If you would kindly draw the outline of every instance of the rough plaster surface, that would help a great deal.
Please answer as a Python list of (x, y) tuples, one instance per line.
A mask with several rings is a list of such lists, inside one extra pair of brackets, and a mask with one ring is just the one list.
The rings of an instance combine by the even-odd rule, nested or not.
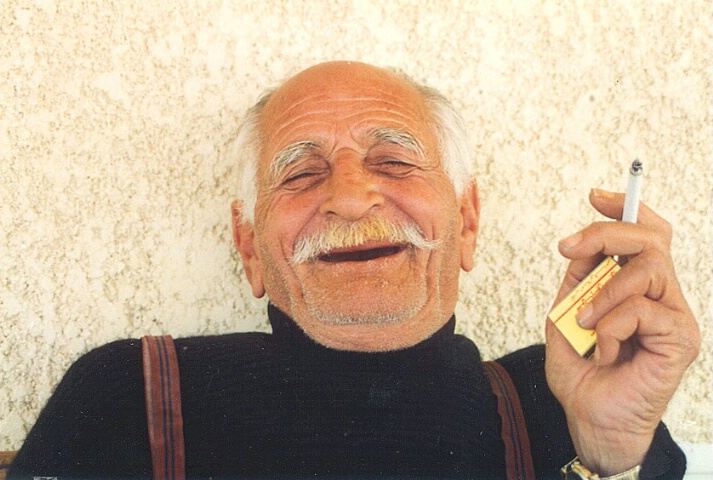
[(6, 0), (0, 3), (0, 434), (0, 449), (17, 449), (66, 368), (85, 351), (116, 338), (166, 332), (179, 336), (269, 328), (264, 321), (264, 301), (253, 300), (230, 241), (229, 216), (233, 174), (231, 161), (222, 153), (244, 111), (264, 88), (317, 61), (351, 59), (396, 66), (447, 93), (462, 110), (472, 131), (475, 163), (483, 199), (482, 227), (475, 271), (462, 277), (458, 329), (476, 340), (487, 358), (542, 340), (543, 323), (566, 264), (556, 251), (557, 241), (597, 218), (585, 199), (591, 186), (623, 190), (625, 165), (638, 156), (648, 168), (644, 199), (676, 226), (673, 252), (684, 289), (701, 323), (704, 347), (665, 416), (677, 439), (693, 443), (711, 443), (711, 35), (709, 2), (569, 1), (325, 1), (194, 2)]

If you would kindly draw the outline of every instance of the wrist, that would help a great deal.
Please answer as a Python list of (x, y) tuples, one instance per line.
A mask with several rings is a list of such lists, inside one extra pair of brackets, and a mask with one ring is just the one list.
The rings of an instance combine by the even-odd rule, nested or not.
[(653, 440), (653, 432), (628, 432), (624, 430), (608, 431), (601, 428), (583, 428), (582, 423), (568, 422), (573, 443), (580, 463), (599, 475), (600, 478), (605, 478), (631, 469), (642, 464)]

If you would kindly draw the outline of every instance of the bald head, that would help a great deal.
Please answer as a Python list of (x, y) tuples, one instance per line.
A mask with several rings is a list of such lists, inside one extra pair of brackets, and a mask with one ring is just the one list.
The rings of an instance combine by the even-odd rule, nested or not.
[(367, 94), (367, 89), (373, 89), (391, 93), (396, 95), (395, 100), (400, 103), (413, 102), (424, 104), (425, 98), (419, 88), (409, 79), (404, 75), (399, 75), (393, 71), (363, 63), (338, 61), (324, 63), (313, 66), (295, 75), (282, 84), (271, 96), (266, 105), (266, 110), (272, 105), (284, 103), (296, 98), (307, 98), (317, 93), (324, 98), (337, 95), (345, 98), (349, 95), (358, 96)]

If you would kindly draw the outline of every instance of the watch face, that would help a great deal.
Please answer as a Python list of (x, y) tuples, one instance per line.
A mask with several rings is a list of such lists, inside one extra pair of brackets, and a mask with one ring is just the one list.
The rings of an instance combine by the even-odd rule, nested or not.
[(585, 467), (579, 462), (578, 458), (575, 458), (561, 469), (562, 474), (564, 479), (569, 480), (583, 479), (585, 480), (599, 478), (597, 475), (593, 474)]

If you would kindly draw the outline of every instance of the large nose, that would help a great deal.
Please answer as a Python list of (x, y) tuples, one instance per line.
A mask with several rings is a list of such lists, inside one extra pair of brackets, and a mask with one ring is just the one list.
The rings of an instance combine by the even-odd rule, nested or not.
[(320, 208), (321, 212), (327, 216), (335, 216), (345, 221), (355, 221), (380, 208), (385, 201), (380, 188), (379, 177), (364, 166), (363, 160), (358, 153), (349, 151), (340, 155), (335, 159), (330, 177), (326, 182), (327, 196)]

